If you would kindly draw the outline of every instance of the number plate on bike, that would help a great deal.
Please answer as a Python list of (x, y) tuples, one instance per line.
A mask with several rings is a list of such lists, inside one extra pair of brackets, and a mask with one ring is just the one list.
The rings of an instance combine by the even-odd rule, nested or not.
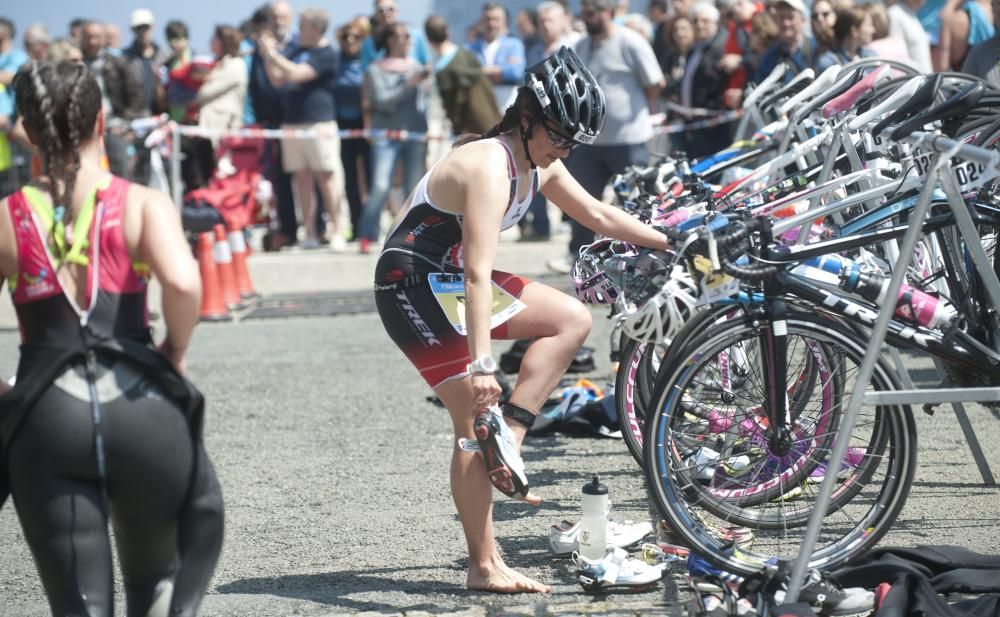
[(892, 145), (893, 144), (880, 135), (874, 136), (868, 132), (864, 132), (862, 135), (862, 144), (864, 149), (869, 153), (884, 152), (888, 152)]
[(955, 159), (955, 163), (952, 167), (952, 173), (960, 189), (963, 193), (975, 190), (995, 178), (1000, 174), (995, 166), (985, 166), (979, 163), (972, 161)]
[(912, 154), (914, 167), (918, 176), (926, 179), (929, 173), (934, 160), (934, 153), (917, 149), (914, 149)]

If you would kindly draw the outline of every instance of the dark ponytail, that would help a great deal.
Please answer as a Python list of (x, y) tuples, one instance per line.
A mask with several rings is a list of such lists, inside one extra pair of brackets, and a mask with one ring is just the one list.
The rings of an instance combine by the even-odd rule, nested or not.
[(453, 144), (453, 149), (475, 141), (492, 138), (513, 132), (521, 129), (521, 118), (529, 118), (529, 127), (527, 132), (529, 137), (536, 118), (541, 118), (543, 113), (541, 106), (531, 90), (523, 86), (518, 89), (517, 95), (513, 103), (508, 106), (499, 122), (483, 134), (468, 133), (459, 136)]

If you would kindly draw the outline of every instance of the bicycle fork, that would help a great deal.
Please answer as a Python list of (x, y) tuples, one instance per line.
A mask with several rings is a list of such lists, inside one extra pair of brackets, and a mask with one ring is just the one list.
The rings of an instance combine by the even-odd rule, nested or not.
[(780, 458), (791, 452), (794, 444), (792, 432), (787, 385), (787, 361), (788, 339), (787, 321), (788, 309), (777, 284), (771, 279), (764, 281), (764, 305), (759, 326), (759, 344), (761, 352), (761, 365), (764, 388), (763, 410), (768, 423), (768, 444), (771, 454)]

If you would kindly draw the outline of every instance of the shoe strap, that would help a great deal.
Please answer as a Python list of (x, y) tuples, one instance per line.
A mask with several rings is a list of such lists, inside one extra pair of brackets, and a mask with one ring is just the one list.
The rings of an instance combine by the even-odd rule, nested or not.
[(615, 548), (605, 557), (606, 566), (605, 572), (601, 579), (611, 584), (615, 583), (622, 565), (628, 557), (628, 553), (624, 550), (619, 548)]

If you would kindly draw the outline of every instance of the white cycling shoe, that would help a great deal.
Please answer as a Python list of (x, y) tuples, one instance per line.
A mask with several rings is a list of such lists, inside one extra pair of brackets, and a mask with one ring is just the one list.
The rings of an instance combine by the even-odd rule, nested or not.
[(500, 407), (492, 406), (480, 411), (475, 418), (473, 427), (487, 472), (492, 485), (509, 497), (524, 500), (529, 493), (529, 484), (524, 470), (524, 466), (514, 434), (503, 418)]
[[(626, 548), (637, 544), (653, 531), (652, 525), (648, 522), (637, 522), (629, 521), (619, 522), (609, 519), (606, 535), (607, 549)], [(550, 528), (549, 539), (551, 553), (558, 555), (570, 554), (578, 549), (578, 539), (581, 523), (564, 520)]]
[(578, 581), (587, 593), (603, 593), (616, 590), (624, 590), (634, 592), (646, 591), (656, 586), (664, 574), (667, 564), (663, 563), (652, 565), (629, 555), (626, 551), (620, 548), (609, 548), (601, 560), (592, 561), (574, 552), (573, 557), (577, 567), (576, 576)]

